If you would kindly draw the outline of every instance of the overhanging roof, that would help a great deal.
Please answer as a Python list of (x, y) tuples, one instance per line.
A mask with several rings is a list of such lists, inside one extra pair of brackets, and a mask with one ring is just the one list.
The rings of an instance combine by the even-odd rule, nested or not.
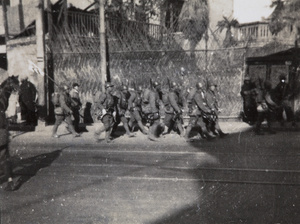
[(295, 47), (287, 50), (272, 54), (264, 56), (258, 57), (250, 57), (246, 58), (246, 63), (249, 65), (269, 64), (284, 64), (288, 61), (300, 61), (300, 49)]

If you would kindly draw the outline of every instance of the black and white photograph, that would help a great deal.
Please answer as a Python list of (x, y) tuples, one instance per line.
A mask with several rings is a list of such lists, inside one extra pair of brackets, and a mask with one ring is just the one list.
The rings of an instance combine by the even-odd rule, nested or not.
[(0, 0), (0, 224), (300, 224), (300, 0)]

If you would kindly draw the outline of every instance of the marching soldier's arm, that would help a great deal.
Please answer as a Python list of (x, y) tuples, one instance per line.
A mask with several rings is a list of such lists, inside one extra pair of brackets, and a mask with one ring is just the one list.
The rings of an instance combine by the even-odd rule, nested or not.
[(170, 92), (169, 95), (169, 101), (171, 105), (174, 109), (176, 112), (176, 113), (180, 113), (181, 111), (181, 110), (178, 105), (176, 101), (176, 96), (174, 92)]
[(64, 94), (60, 94), (59, 100), (61, 108), (68, 113), (72, 113), (72, 110), (67, 106), (65, 96)]
[(209, 113), (211, 111), (207, 104), (204, 100), (202, 96), (201, 97), (201, 93), (197, 93), (196, 95), (195, 93), (194, 99), (196, 103), (196, 104), (200, 110), (206, 113)]
[(106, 94), (104, 93), (102, 94), (101, 94), (98, 101), (97, 100), (97, 105), (98, 109), (102, 110), (105, 109), (104, 102), (105, 104)]

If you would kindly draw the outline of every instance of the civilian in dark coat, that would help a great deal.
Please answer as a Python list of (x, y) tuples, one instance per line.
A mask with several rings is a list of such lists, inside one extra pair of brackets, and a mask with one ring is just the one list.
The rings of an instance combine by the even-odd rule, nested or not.
[(22, 80), (20, 87), (19, 96), (19, 102), (21, 110), (21, 116), (22, 120), (26, 120), (26, 124), (29, 125), (36, 126), (37, 122), (37, 110), (36, 106), (37, 92), (36, 88), (33, 83), (29, 82), (27, 76), (26, 78)]

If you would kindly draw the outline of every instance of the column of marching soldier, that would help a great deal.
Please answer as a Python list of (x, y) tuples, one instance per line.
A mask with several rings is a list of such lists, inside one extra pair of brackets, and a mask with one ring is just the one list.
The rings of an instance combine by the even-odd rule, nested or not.
[[(156, 141), (162, 136), (174, 132), (187, 141), (193, 141), (190, 137), (192, 129), (198, 131), (202, 138), (210, 140), (217, 136), (224, 137), (226, 134), (221, 129), (218, 122), (218, 116), (219, 110), (215, 92), (216, 88), (216, 84), (210, 81), (207, 82), (207, 90), (204, 90), (202, 82), (199, 82), (184, 93), (179, 84), (175, 82), (169, 82), (168, 90), (162, 90), (162, 86), (158, 81), (151, 82), (149, 89), (141, 86), (136, 86), (127, 80), (120, 86), (115, 86), (108, 81), (105, 85), (105, 92), (94, 99), (95, 123), (95, 131), (94, 136), (97, 142), (101, 133), (105, 132), (105, 141), (108, 143), (112, 141), (117, 127), (121, 121), (128, 137), (135, 137), (134, 128), (139, 128), (142, 133), (148, 136), (148, 140)], [(184, 127), (183, 114), (189, 115), (189, 121), (187, 127)]]

